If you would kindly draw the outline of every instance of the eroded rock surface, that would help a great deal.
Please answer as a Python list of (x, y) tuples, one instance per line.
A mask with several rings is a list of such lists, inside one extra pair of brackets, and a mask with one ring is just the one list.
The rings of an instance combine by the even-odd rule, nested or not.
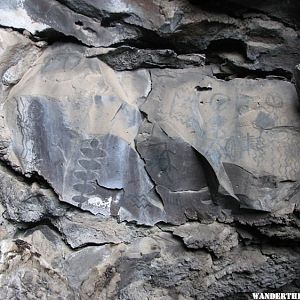
[(299, 159), (300, 143), (299, 82), (300, 76), (299, 1), (242, 1), (238, 0), (204, 1), (68, 0), (5, 0), (0, 3), (0, 291), (0, 299), (64, 299), (137, 300), (248, 299), (252, 292), (297, 292), (300, 288), (300, 168)]
[(205, 56), (200, 54), (185, 54), (177, 55), (174, 51), (167, 49), (158, 50), (146, 49), (141, 49), (125, 46), (121, 46), (118, 48), (108, 48), (92, 49), (87, 51), (87, 56), (91, 57), (95, 56), (98, 57), (107, 64), (112, 67), (116, 70), (121, 71), (128, 70), (132, 70), (140, 68), (162, 68), (166, 67), (173, 68), (183, 68), (193, 66), (203, 66), (205, 61)]
[(299, 99), (300, 97), (300, 65), (297, 65), (295, 68), (295, 73), (296, 87), (298, 94)]
[(219, 224), (215, 222), (210, 224), (188, 223), (178, 227), (173, 230), (173, 234), (182, 238), (185, 244), (188, 248), (195, 249), (199, 249), (204, 248), (219, 256), (226, 252), (230, 251), (234, 247), (238, 246), (238, 235), (234, 228), (227, 225)]

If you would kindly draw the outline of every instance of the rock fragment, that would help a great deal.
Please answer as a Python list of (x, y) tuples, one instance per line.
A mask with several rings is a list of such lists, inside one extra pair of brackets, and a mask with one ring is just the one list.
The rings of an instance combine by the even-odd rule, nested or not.
[(68, 211), (64, 216), (58, 219), (54, 220), (54, 224), (63, 235), (68, 243), (72, 248), (76, 248), (81, 247), (88, 245), (117, 244), (131, 242), (132, 234), (127, 226), (123, 223), (118, 223), (116, 219), (110, 218), (102, 218), (99, 216), (94, 216), (90, 214), (77, 211)]
[(126, 46), (122, 46), (115, 49), (98, 51), (89, 51), (88, 56), (96, 56), (106, 63), (114, 69), (119, 71), (130, 70), (134, 70), (140, 68), (179, 68), (203, 66), (205, 62), (205, 55), (195, 54), (177, 55), (174, 51), (167, 49), (160, 50), (144, 49), (140, 49)]
[(218, 256), (222, 255), (238, 245), (238, 235), (235, 229), (229, 225), (221, 224), (216, 222), (209, 224), (202, 224), (194, 222), (190, 223), (187, 223), (178, 227), (175, 227), (172, 231), (174, 235), (182, 238), (185, 244), (188, 248), (195, 249), (199, 249), (204, 248)]
[(47, 188), (45, 188), (36, 183), (26, 183), (22, 177), (18, 180), (15, 176), (7, 173), (7, 169), (0, 167), (0, 200), (5, 210), (3, 215), (8, 219), (15, 222), (24, 223), (32, 223), (39, 222), (48, 218), (62, 216), (66, 210), (66, 206), (60, 202), (54, 192)]

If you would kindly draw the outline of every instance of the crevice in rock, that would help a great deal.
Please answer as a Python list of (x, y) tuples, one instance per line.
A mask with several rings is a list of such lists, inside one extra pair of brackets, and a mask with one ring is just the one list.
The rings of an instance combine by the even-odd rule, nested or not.
[[(138, 150), (136, 143), (136, 139), (134, 140), (135, 150), (137, 154), (138, 154), (140, 158), (143, 163), (143, 167), (148, 177), (154, 188), (153, 187), (153, 192), (157, 197), (160, 201), (162, 205), (163, 207), (164, 205), (163, 201), (159, 193), (157, 192), (156, 187), (157, 186), (155, 182), (149, 173), (146, 168), (146, 162), (144, 158), (142, 156)], [(146, 117), (147, 119), (147, 116)]]
[(35, 43), (40, 42), (46, 42), (49, 46), (55, 43), (72, 43), (90, 48), (94, 47), (85, 44), (75, 37), (73, 36), (68, 36), (51, 28), (43, 30), (44, 31), (39, 32), (34, 35), (30, 33), (26, 30), (22, 28), (9, 27), (1, 25), (0, 24), (0, 28), (1, 28), (9, 30), (20, 33), (21, 34), (29, 39), (33, 42)]
[[(46, 179), (40, 175), (36, 172), (34, 172), (30, 173), (30, 176), (26, 174), (26, 175), (12, 167), (10, 163), (7, 161), (0, 160), (0, 168), (2, 169), (8, 174), (15, 178), (19, 181), (30, 187), (34, 184), (38, 184), (39, 188), (51, 191), (59, 204), (62, 208), (66, 209), (67, 211), (71, 209), (73, 210), (75, 209), (82, 212), (83, 211), (79, 208), (69, 203), (58, 200), (61, 198), (59, 196)], [(43, 220), (41, 220), (42, 223), (44, 219), (49, 219), (49, 220), (57, 218), (56, 216), (46, 214), (46, 215), (43, 216)], [(15, 222), (11, 220), (7, 218), (6, 219), (11, 222), (13, 223)], [(16, 222), (14, 223), (17, 224), (21, 224)]]
[[(153, 89), (153, 84), (152, 73), (150, 69), (148, 70), (150, 82), (150, 88), (148, 93), (145, 97), (145, 102), (151, 93), (152, 93)], [(146, 113), (139, 109), (140, 112), (149, 122), (148, 117)]]
[(41, 187), (46, 188), (51, 190), (57, 195), (51, 186), (46, 180), (44, 177), (40, 176), (37, 172), (33, 172), (29, 174), (24, 174), (20, 171), (13, 167), (9, 161), (6, 161), (2, 159), (0, 159), (0, 167), (5, 170), (6, 173), (16, 178), (20, 181), (23, 182), (28, 185), (32, 185), (34, 183), (38, 183)]
[(116, 43), (112, 45), (112, 47), (116, 47), (125, 45), (126, 46), (135, 47), (139, 49), (161, 50), (168, 49), (178, 53), (179, 54), (178, 50), (168, 38), (161, 37), (157, 32), (147, 29), (141, 26), (135, 25), (133, 25), (125, 23), (125, 25), (123, 26), (132, 27), (138, 29), (140, 33), (140, 35), (138, 39), (128, 40), (124, 43)]
[(56, 226), (53, 222), (57, 217), (50, 216), (49, 218), (46, 218), (38, 222), (24, 223), (17, 223), (9, 221), (10, 223), (14, 224), (17, 228), (17, 230), (14, 236), (14, 238), (19, 238), (23, 236), (25, 237), (35, 231), (37, 227), (42, 226), (46, 226), (57, 234), (58, 234), (61, 239), (68, 248), (69, 249), (73, 252), (79, 251), (87, 247), (95, 246), (93, 247), (95, 247), (107, 245), (117, 245), (121, 243), (107, 242), (99, 243), (93, 242), (89, 242), (81, 244), (80, 246), (72, 247), (64, 233), (59, 230), (58, 226)]
[(50, 218), (46, 218), (38, 222), (28, 223), (16, 223), (17, 229), (14, 238), (20, 238), (21, 236), (25, 236), (25, 237), (31, 233), (31, 232), (35, 231), (37, 227), (42, 225), (46, 226), (59, 235), (59, 236), (64, 243), (70, 250), (74, 251), (74, 250), (67, 242), (64, 236), (59, 230), (56, 226), (53, 225)]
[(247, 6), (242, 0), (240, 4), (235, 1), (231, 1), (229, 0), (225, 1), (219, 0), (211, 2), (212, 1), (207, 1), (189, 0), (189, 2), (195, 6), (207, 11), (215, 13), (222, 13), (241, 20), (250, 19), (257, 16), (261, 18), (269, 18), (270, 20), (278, 22), (284, 25), (285, 27), (290, 28), (297, 30), (297, 25), (291, 22), (287, 22), (281, 18), (273, 15), (261, 9)]
[[(89, 242), (81, 244), (80, 246), (72, 247), (70, 245), (67, 241), (65, 237), (64, 237), (64, 241), (66, 245), (67, 244), (73, 251), (79, 251), (87, 247), (99, 247), (107, 245), (117, 245), (122, 244), (121, 242), (119, 243), (108, 242), (100, 243)], [(63, 235), (62, 233), (62, 236), (65, 236)]]
[[(249, 57), (246, 43), (241, 40), (228, 38), (230, 39), (221, 39), (212, 41), (204, 52), (206, 56), (206, 65), (216, 65), (219, 67), (220, 71), (214, 74), (216, 78), (228, 81), (232, 79), (238, 78), (257, 79), (274, 79), (288, 81), (293, 81), (293, 75), (291, 71), (280, 68), (275, 68), (271, 70), (264, 70), (256, 66), (257, 61)], [(225, 53), (237, 58), (230, 59), (223, 57)]]
[(258, 79), (279, 80), (293, 82), (293, 74), (289, 71), (282, 69), (278, 68), (270, 71), (264, 71), (259, 69), (253, 70), (252, 70), (245, 68), (232, 65), (231, 63), (226, 62), (220, 65), (226, 65), (227, 69), (227, 71), (216, 73), (213, 75), (218, 79), (229, 81), (237, 78), (254, 79)]
[[(279, 131), (286, 130), (290, 131), (300, 132), (300, 128), (293, 126), (274, 126), (276, 127), (264, 128), (262, 129), (266, 131), (277, 130), (281, 130)], [(295, 182), (297, 181), (283, 180), (285, 181), (280, 181), (283, 182)]]
[(42, 31), (35, 35), (29, 35), (30, 39), (34, 41), (45, 41), (50, 45), (54, 44), (55, 43), (71, 43), (87, 47), (88, 48), (92, 48), (92, 46), (87, 45), (75, 37), (70, 35), (66, 35), (51, 28)]
[(195, 152), (200, 161), (202, 166), (205, 174), (207, 184), (213, 201), (217, 198), (219, 194), (218, 190), (219, 186), (219, 181), (212, 167), (206, 158), (200, 153), (195, 149), (194, 150)]
[(35, 36), (33, 36), (28, 32), (22, 28), (18, 28), (7, 26), (0, 24), (0, 29), (5, 29), (5, 30), (17, 32), (31, 39), (35, 38), (33, 37)]
[(248, 58), (247, 50), (247, 46), (245, 42), (239, 39), (228, 38), (224, 38), (222, 39), (212, 40), (206, 49), (205, 52), (208, 61), (212, 60), (218, 53), (237, 53), (241, 55), (248, 63), (252, 62), (252, 60)]
[[(291, 247), (298, 246), (299, 244), (299, 239), (288, 238), (288, 237), (284, 238), (276, 237), (272, 237), (262, 233), (259, 229), (260, 228), (269, 227), (273, 229), (284, 227), (288, 227), (288, 225), (284, 224), (281, 226), (277, 224), (273, 224), (261, 226), (250, 225), (242, 224), (236, 221), (235, 224), (238, 232), (241, 229), (247, 232), (251, 235), (252, 235), (254, 239), (253, 241), (249, 240), (248, 239), (248, 244), (259, 244), (264, 245), (266, 244), (271, 246), (284, 247)], [(300, 229), (298, 227), (299, 234), (299, 238), (300, 236)], [(243, 236), (241, 239), (244, 240)]]

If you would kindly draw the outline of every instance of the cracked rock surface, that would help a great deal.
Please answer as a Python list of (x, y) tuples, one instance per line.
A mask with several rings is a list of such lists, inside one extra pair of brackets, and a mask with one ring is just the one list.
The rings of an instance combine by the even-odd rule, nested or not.
[(161, 300), (251, 299), (251, 292), (299, 292), (300, 288), (300, 52), (300, 3), (296, 0), (249, 1), (231, 0), (204, 1), (120, 0), (2, 0), (0, 4), (0, 299), (34, 299)]

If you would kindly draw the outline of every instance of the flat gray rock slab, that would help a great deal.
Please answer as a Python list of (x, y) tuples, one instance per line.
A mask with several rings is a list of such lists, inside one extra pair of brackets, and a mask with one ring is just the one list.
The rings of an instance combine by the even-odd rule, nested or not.
[(236, 79), (226, 82), (207, 75), (200, 69), (170, 70), (151, 70), (153, 90), (141, 108), (148, 116), (150, 121), (158, 124), (167, 135), (173, 139), (180, 138), (190, 145), (206, 158), (214, 170), (220, 183), (220, 189), (238, 199), (244, 207), (258, 210), (273, 211), (280, 207), (282, 198), (290, 198), (298, 183), (300, 168), (298, 157), (300, 142), (299, 130), (300, 126), (297, 95), (293, 84), (282, 81)]
[(121, 220), (132, 220), (150, 225), (165, 218), (162, 204), (144, 167), (144, 163), (134, 148), (134, 139), (143, 118), (137, 106), (144, 101), (150, 90), (150, 78), (148, 72), (143, 70), (130, 73), (117, 73), (102, 63), (96, 58), (88, 59), (84, 57), (84, 48), (75, 46), (56, 46), (47, 50), (15, 89), (13, 89), (6, 103), (6, 119), (12, 136), (11, 151), (9, 157), (25, 173), (30, 174), (36, 172), (44, 177), (52, 186), (62, 200), (90, 211), (95, 214), (110, 215), (119, 215)]

